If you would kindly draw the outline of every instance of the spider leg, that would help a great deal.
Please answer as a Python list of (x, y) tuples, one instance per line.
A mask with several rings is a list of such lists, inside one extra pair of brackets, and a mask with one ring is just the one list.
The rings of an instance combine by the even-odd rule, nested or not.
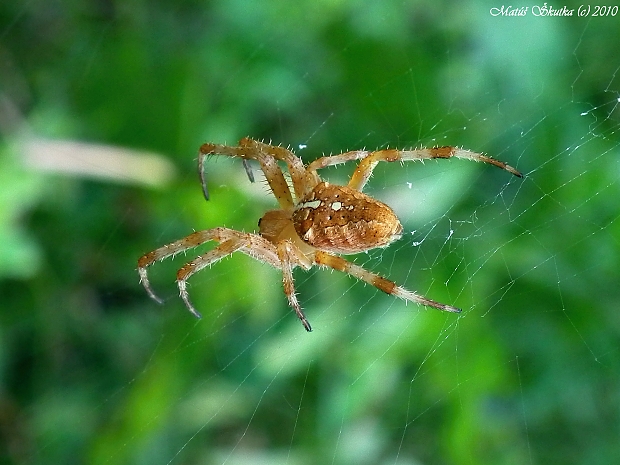
[(364, 150), (356, 150), (330, 156), (325, 156), (317, 159), (310, 163), (308, 167), (308, 171), (316, 172), (316, 170), (324, 168), (330, 166), (346, 163), (350, 161), (358, 160), (367, 157), (371, 152)]
[(206, 267), (216, 262), (242, 248), (245, 244), (238, 238), (236, 239), (230, 239), (223, 242), (217, 247), (203, 254), (184, 265), (177, 273), (177, 284), (180, 292), (180, 296), (191, 313), (198, 318), (201, 318), (201, 314), (195, 309), (189, 298), (187, 287), (187, 280), (194, 274), (200, 271)]
[(195, 247), (209, 241), (214, 240), (221, 241), (225, 240), (225, 228), (216, 228), (212, 229), (196, 232), (184, 238), (161, 247), (140, 257), (138, 261), (138, 272), (140, 277), (140, 281), (148, 294), (152, 299), (161, 304), (163, 302), (153, 291), (150, 284), (147, 273), (147, 267), (158, 261)]
[(348, 184), (348, 187), (361, 191), (372, 174), (373, 170), (380, 161), (392, 162), (399, 161), (420, 160), (456, 157), (490, 164), (505, 170), (518, 177), (524, 177), (519, 171), (504, 162), (494, 159), (490, 157), (456, 147), (447, 146), (443, 147), (429, 148), (405, 151), (393, 149), (383, 150), (372, 152), (361, 161), (354, 172)]
[(269, 155), (276, 159), (286, 163), (291, 179), (297, 200), (302, 198), (316, 186), (320, 182), (318, 177), (315, 172), (307, 171), (301, 159), (296, 156), (289, 150), (283, 147), (277, 146), (273, 146), (247, 137), (240, 140), (239, 144), (243, 147), (251, 147), (255, 150)]
[[(209, 196), (204, 165), (206, 157), (211, 154), (219, 153), (220, 148), (231, 148), (226, 146), (214, 144), (203, 144), (200, 149), (198, 161), (198, 166), (199, 176), (204, 196), (206, 200), (209, 200)], [(243, 158), (242, 162), (248, 178), (251, 183), (255, 182), (254, 176), (250, 165), (247, 158)], [(243, 156), (241, 155), (227, 154), (230, 156)]]
[(255, 180), (252, 169), (247, 160), (243, 158), (242, 162), (247, 175), (250, 182), (254, 184)]
[(351, 275), (358, 279), (362, 280), (386, 293), (396, 296), (405, 300), (411, 301), (441, 310), (456, 313), (460, 313), (461, 309), (434, 301), (397, 285), (393, 282), (386, 279), (363, 268), (338, 256), (332, 255), (325, 252), (317, 251), (315, 254), (315, 262), (319, 265), (330, 267), (334, 269)]
[(183, 266), (177, 273), (177, 284), (180, 292), (180, 296), (191, 313), (198, 318), (202, 318), (200, 314), (194, 307), (189, 298), (189, 294), (187, 290), (187, 281), (191, 276), (225, 257), (237, 251), (244, 253), (260, 261), (270, 264), (276, 268), (280, 268), (280, 263), (274, 246), (268, 241), (254, 234), (248, 234), (230, 230), (232, 237), (224, 241), (217, 247), (201, 255)]
[(289, 240), (285, 240), (278, 243), (277, 250), (282, 267), (284, 293), (287, 297), (289, 304), (293, 309), (300, 320), (306, 331), (311, 332), (312, 328), (303, 311), (295, 294), (294, 281), (292, 271), (294, 267), (298, 264), (308, 270), (312, 265), (311, 263)]
[(292, 209), (294, 204), (290, 190), (281, 170), (273, 156), (266, 154), (256, 146), (247, 144), (234, 147), (224, 145), (205, 143), (199, 148), (198, 163), (198, 169), (204, 197), (208, 200), (209, 196), (208, 191), (204, 166), (207, 156), (213, 154), (217, 154), (241, 158), (245, 160), (254, 159), (259, 162), (272, 191), (277, 199), (282, 209)]
[(212, 240), (222, 243), (226, 241), (235, 240), (240, 243), (240, 250), (256, 259), (263, 261), (277, 268), (280, 268), (280, 262), (275, 247), (268, 241), (260, 236), (253, 234), (247, 234), (234, 230), (220, 227), (196, 232), (184, 238), (169, 244), (163, 246), (142, 256), (138, 261), (138, 272), (140, 277), (140, 281), (144, 287), (147, 293), (152, 299), (161, 304), (163, 301), (155, 294), (150, 285), (147, 273), (147, 267), (159, 260), (163, 260), (167, 258), (195, 247)]

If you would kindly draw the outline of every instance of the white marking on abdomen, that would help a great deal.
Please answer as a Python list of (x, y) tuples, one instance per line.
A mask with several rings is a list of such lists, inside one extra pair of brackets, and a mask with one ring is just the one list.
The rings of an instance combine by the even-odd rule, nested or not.
[(315, 200), (313, 201), (305, 202), (298, 206), (300, 207), (297, 208), (310, 208), (315, 209), (319, 207), (321, 205), (322, 201), (320, 200)]

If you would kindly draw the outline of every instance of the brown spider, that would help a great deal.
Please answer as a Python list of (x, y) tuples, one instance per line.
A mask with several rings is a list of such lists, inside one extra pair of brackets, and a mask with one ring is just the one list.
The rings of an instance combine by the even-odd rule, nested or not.
[[(201, 317), (190, 301), (187, 289), (187, 281), (189, 277), (233, 252), (239, 251), (281, 270), (285, 295), (306, 330), (311, 332), (311, 326), (301, 308), (295, 293), (292, 270), (298, 265), (307, 270), (315, 264), (347, 273), (397, 297), (441, 310), (458, 313), (459, 308), (437, 302), (405, 289), (386, 279), (342, 258), (335, 254), (353, 254), (388, 245), (401, 236), (403, 229), (398, 218), (390, 207), (361, 192), (379, 161), (387, 162), (457, 157), (492, 164), (522, 178), (522, 173), (505, 163), (477, 153), (454, 147), (425, 148), (413, 150), (352, 151), (336, 155), (319, 158), (307, 166), (289, 150), (243, 137), (238, 147), (206, 143), (201, 146), (198, 160), (200, 177), (204, 195), (208, 199), (203, 163), (208, 155), (215, 154), (242, 158), (248, 175), (253, 180), (246, 160), (254, 159), (259, 162), (269, 185), (281, 208), (266, 212), (258, 222), (259, 234), (242, 232), (222, 227), (197, 232), (146, 254), (138, 260), (138, 270), (141, 282), (151, 298), (162, 304), (150, 286), (146, 268), (155, 262), (213, 240), (219, 242), (218, 246), (184, 265), (176, 275), (181, 297), (192, 314)], [(347, 186), (332, 185), (322, 180), (317, 173), (317, 169), (361, 159)], [(278, 162), (282, 161), (287, 165), (294, 192), (294, 198)]]

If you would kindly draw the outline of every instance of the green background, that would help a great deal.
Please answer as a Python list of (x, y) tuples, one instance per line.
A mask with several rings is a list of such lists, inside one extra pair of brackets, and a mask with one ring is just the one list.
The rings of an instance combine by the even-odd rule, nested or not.
[[(492, 16), (492, 2), (287, 1), (39, 1), (1, 3), (0, 14), (0, 463), (229, 464), (479, 464), (609, 464), (620, 458), (619, 173), (619, 17), (536, 17), (531, 4), (526, 17)], [(166, 305), (152, 303), (138, 282), (135, 263), (140, 255), (195, 231), (221, 225), (252, 232), (260, 215), (275, 204), (263, 183), (250, 184), (238, 160), (209, 159), (211, 201), (204, 203), (196, 175), (196, 150), (204, 141), (233, 144), (244, 135), (292, 147), (307, 162), (322, 155), (362, 148), (461, 145), (511, 163), (527, 175), (522, 181), (492, 167), (458, 160), (378, 166), (367, 192), (395, 207), (407, 234), (390, 247), (350, 259), (434, 299), (464, 308), (460, 317), (408, 305), (340, 274), (324, 270), (295, 271), (298, 296), (315, 330), (307, 335), (286, 304), (278, 272), (244, 256), (230, 257), (190, 279), (190, 296), (205, 318), (195, 321), (179, 300), (173, 278), (184, 257), (152, 266), (149, 276)], [(97, 144), (99, 157), (79, 148), (68, 152), (68, 165), (52, 161), (52, 140)], [(121, 165), (122, 176), (114, 178), (109, 146), (138, 158), (138, 165)], [(324, 172), (333, 183), (347, 180), (351, 165)]]

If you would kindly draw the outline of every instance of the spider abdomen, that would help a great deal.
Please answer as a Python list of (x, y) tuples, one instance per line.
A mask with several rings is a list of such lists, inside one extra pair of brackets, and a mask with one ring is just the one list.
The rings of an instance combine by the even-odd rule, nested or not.
[(390, 207), (358, 191), (345, 186), (332, 185), (326, 182), (321, 182), (304, 198), (296, 205), (292, 217), (296, 232), (303, 241), (316, 248), (324, 251), (342, 254), (356, 253), (387, 245), (402, 235), (402, 227), (396, 215)]

